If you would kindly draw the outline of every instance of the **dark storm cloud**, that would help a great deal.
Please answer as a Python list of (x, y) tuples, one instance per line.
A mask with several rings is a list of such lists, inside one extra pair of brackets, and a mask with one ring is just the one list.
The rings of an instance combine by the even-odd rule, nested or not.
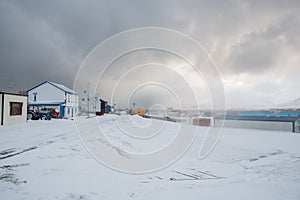
[(0, 19), (1, 31), (0, 35), (1, 55), (1, 89), (6, 90), (10, 90), (7, 85), (7, 80), (2, 77), (7, 77), (13, 81), (15, 86), (11, 89), (16, 91), (27, 88), (46, 79), (63, 83), (72, 88), (72, 86), (76, 72), (84, 57), (100, 42), (112, 35), (124, 30), (137, 27), (155, 25), (160, 25), (164, 18), (165, 8), (164, 3), (157, 4), (149, 2), (137, 1), (133, 2), (117, 1), (10, 1), (1, 1), (0, 6)]
[[(0, 52), (2, 69), (1, 70), (5, 77), (11, 79), (16, 85), (11, 89), (15, 91), (21, 90), (25, 90), (32, 85), (42, 80), (47, 80), (51, 79), (55, 81), (63, 80), (66, 78), (66, 83), (72, 84), (71, 79), (66, 77), (74, 77), (75, 72), (74, 65), (78, 60), (75, 56), (78, 50), (68, 47), (68, 40), (65, 35), (59, 32), (47, 22), (29, 14), (21, 8), (10, 2), (2, 2), (0, 15), (1, 35), (0, 40), (1, 44), (1, 48)], [(1, 85), (5, 85), (6, 81), (1, 79)]]

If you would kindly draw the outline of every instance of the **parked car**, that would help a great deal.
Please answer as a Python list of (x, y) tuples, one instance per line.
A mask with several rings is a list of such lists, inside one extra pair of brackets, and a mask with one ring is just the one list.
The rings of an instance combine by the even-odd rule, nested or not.
[(51, 120), (51, 112), (47, 111), (40, 111), (28, 110), (27, 115), (27, 119), (30, 120)]

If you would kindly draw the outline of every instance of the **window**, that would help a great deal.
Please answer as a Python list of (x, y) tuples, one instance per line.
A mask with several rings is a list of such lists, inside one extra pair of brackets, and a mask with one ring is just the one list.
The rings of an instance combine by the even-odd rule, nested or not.
[(33, 93), (34, 97), (33, 101), (37, 101), (36, 95), (37, 97), (37, 92), (35, 92)]
[(68, 114), (70, 114), (70, 108), (68, 106), (67, 113)]
[(21, 115), (22, 115), (22, 109), (23, 103), (19, 102), (10, 102), (10, 116)]

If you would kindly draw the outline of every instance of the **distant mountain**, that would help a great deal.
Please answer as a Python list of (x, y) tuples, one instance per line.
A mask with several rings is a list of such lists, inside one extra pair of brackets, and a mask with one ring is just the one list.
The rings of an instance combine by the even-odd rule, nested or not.
[(292, 101), (277, 105), (279, 106), (277, 107), (290, 108), (300, 108), (300, 97)]

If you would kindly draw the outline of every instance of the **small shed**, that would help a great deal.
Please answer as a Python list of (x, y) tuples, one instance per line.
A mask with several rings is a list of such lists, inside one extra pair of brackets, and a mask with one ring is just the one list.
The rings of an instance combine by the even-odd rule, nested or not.
[(146, 110), (145, 110), (141, 108), (137, 108), (131, 111), (132, 116), (133, 115), (145, 115), (146, 114)]
[(284, 131), (295, 132), (300, 133), (300, 118), (297, 116), (264, 116), (242, 115), (223, 115), (214, 118), (214, 123), (216, 127), (220, 127), (224, 122), (224, 127), (239, 128), (243, 128), (258, 129), (267, 130)]
[(1, 125), (15, 124), (18, 123), (26, 122), (27, 120), (27, 103), (28, 97), (27, 95), (17, 94), (10, 93), (0, 92), (0, 119)]
[(107, 101), (106, 101), (102, 99), (100, 99), (101, 105), (100, 104), (101, 112), (104, 113), (106, 112)]
[(112, 108), (110, 104), (109, 106), (108, 103), (105, 108), (106, 113), (111, 113), (112, 112)]
[(211, 117), (197, 117), (199, 118), (194, 118), (193, 121), (193, 125), (200, 126), (211, 126), (211, 125), (213, 121)]

